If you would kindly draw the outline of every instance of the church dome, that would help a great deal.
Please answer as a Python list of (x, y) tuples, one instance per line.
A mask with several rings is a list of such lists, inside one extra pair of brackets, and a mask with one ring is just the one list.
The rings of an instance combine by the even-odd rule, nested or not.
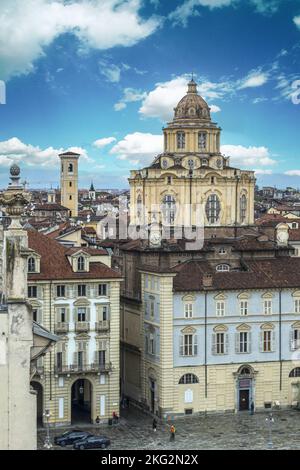
[(178, 104), (174, 110), (175, 112), (174, 119), (197, 119), (210, 120), (210, 109), (208, 105), (204, 99), (198, 94), (197, 90), (197, 86), (196, 82), (192, 79), (188, 84), (188, 90), (186, 95), (180, 100)]

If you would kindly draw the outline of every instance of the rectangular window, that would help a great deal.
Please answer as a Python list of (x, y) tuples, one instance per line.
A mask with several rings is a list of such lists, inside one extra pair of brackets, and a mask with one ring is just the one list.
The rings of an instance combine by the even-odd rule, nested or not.
[(155, 313), (155, 304), (153, 300), (151, 300), (150, 303), (150, 313), (151, 317), (154, 317)]
[(33, 317), (33, 321), (37, 322), (38, 320), (38, 311), (37, 309), (33, 309), (32, 311)]
[(59, 307), (59, 321), (63, 323), (65, 323), (67, 321), (66, 318), (66, 309), (65, 307), (61, 307), (60, 309)]
[(225, 334), (223, 333), (216, 333), (216, 354), (225, 354)]
[(184, 310), (185, 318), (192, 318), (193, 316), (193, 304), (191, 303), (186, 303), (184, 306)]
[(294, 302), (294, 313), (300, 313), (300, 299), (295, 299)]
[(37, 298), (37, 286), (28, 286), (28, 298)]
[(225, 302), (223, 301), (217, 301), (216, 304), (216, 315), (219, 316), (224, 316), (225, 314)]
[(98, 289), (98, 295), (101, 296), (107, 296), (107, 284), (99, 284)]
[(56, 287), (56, 291), (57, 297), (65, 297), (65, 285), (57, 285)]
[(98, 351), (98, 361), (99, 365), (105, 365), (106, 353), (106, 351), (105, 350), (102, 350)]
[(272, 313), (272, 300), (271, 300), (267, 299), (269, 300), (264, 300), (264, 314), (267, 315), (271, 315)]
[(300, 349), (300, 330), (298, 329), (293, 329), (292, 332), (292, 339), (291, 350), (296, 350)]
[(239, 348), (238, 352), (241, 353), (248, 353), (249, 351), (249, 347), (248, 332), (240, 332), (239, 335)]
[(263, 352), (271, 352), (272, 350), (272, 331), (263, 331)]
[(240, 314), (241, 316), (245, 316), (248, 315), (248, 301), (241, 301), (240, 304)]
[(84, 284), (79, 284), (78, 287), (78, 296), (81, 297), (85, 297), (86, 295), (86, 285)]
[(201, 150), (206, 150), (207, 144), (207, 134), (203, 132), (199, 132), (198, 137), (198, 149)]
[(154, 335), (152, 334), (150, 334), (149, 339), (149, 344), (148, 342), (149, 346), (149, 354), (154, 355), (155, 355), (155, 342)]
[(80, 322), (85, 322), (86, 320), (86, 308), (84, 307), (79, 307), (77, 311), (77, 321)]
[(63, 365), (63, 353), (61, 352), (57, 352), (56, 357), (56, 365), (58, 370), (61, 370)]
[(183, 132), (177, 132), (177, 149), (184, 149), (185, 147), (185, 133)]

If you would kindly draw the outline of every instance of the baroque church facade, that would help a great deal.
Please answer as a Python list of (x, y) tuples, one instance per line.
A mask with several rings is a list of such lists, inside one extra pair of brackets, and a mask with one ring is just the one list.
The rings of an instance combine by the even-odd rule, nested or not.
[(197, 92), (197, 85), (192, 79), (188, 84), (187, 94), (180, 100), (174, 111), (174, 119), (163, 129), (164, 137), (164, 151), (156, 157), (151, 165), (141, 170), (132, 170), (130, 177), (130, 221), (132, 225), (145, 225), (155, 222), (163, 225), (176, 226), (190, 226), (225, 227), (248, 226), (254, 223), (254, 191), (255, 183), (254, 172), (241, 170), (230, 166), (229, 158), (224, 156), (220, 151), (221, 128), (211, 120), (210, 109), (207, 103)]

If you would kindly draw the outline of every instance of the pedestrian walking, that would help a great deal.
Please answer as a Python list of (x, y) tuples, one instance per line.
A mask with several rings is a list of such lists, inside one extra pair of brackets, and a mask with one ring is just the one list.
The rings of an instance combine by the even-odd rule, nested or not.
[(172, 425), (170, 429), (170, 441), (175, 441), (175, 436), (176, 430), (174, 425)]
[(119, 418), (116, 412), (114, 411), (113, 410), (112, 418), (113, 424), (118, 424)]
[(98, 426), (100, 423), (100, 418), (101, 417), (97, 416), (95, 421)]
[(153, 420), (152, 427), (154, 432), (158, 431), (157, 430), (157, 422), (155, 418)]
[(254, 415), (254, 412), (255, 406), (253, 401), (251, 401), (250, 410), (250, 414), (253, 415)]

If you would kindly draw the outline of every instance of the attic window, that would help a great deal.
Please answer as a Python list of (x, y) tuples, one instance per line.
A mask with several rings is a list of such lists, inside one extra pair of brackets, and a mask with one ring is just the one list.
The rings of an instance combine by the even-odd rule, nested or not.
[(228, 272), (230, 270), (230, 266), (226, 264), (220, 264), (216, 266), (216, 271), (219, 272)]
[(85, 258), (83, 256), (79, 256), (78, 260), (77, 261), (77, 270), (80, 271), (85, 271)]
[(30, 257), (28, 260), (28, 273), (35, 273), (36, 271), (36, 262), (34, 257)]

